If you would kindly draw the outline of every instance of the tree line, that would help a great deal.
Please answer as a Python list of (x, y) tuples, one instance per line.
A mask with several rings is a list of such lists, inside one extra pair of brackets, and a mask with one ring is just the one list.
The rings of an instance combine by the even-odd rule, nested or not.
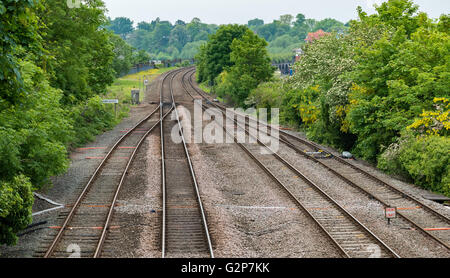
[(187, 23), (181, 20), (177, 20), (174, 25), (168, 21), (161, 20), (158, 18), (150, 22), (139, 22), (135, 29), (134, 22), (125, 17), (118, 17), (113, 20), (109, 19), (109, 25), (106, 27), (111, 30), (116, 34), (120, 36), (135, 48), (145, 52), (153, 59), (161, 60), (184, 59), (190, 59), (194, 57), (197, 52), (200, 45), (205, 43), (209, 35), (213, 33), (218, 29), (218, 25), (202, 23), (199, 18), (193, 18), (191, 22)]
[[(177, 20), (175, 24), (162, 20), (158, 18), (150, 22), (139, 22), (135, 29), (133, 21), (125, 17), (118, 17), (114, 19), (109, 19), (109, 24), (108, 28), (124, 39), (131, 45), (137, 49), (147, 52), (152, 59), (166, 60), (173, 59), (191, 59), (198, 53), (200, 46), (206, 43), (211, 35), (219, 29), (219, 25), (202, 23), (199, 18), (194, 18), (191, 22), (187, 23), (181, 20)], [(283, 60), (291, 60), (293, 56), (293, 49), (299, 48), (303, 43), (309, 32), (314, 32), (320, 30), (327, 32), (335, 31), (342, 32), (348, 28), (342, 22), (329, 18), (320, 21), (306, 18), (303, 14), (299, 14), (295, 17), (288, 14), (282, 16), (271, 23), (265, 24), (263, 20), (258, 18), (248, 21), (247, 27), (268, 42), (268, 52), (272, 60), (276, 61)]]
[(31, 212), (34, 199), (32, 192), (50, 184), (50, 177), (64, 173), (69, 165), (68, 150), (93, 138), (93, 136), (117, 123), (113, 111), (102, 105), (100, 96), (121, 72), (126, 71), (135, 63), (147, 59), (146, 53), (137, 52), (121, 38), (105, 28), (108, 24), (104, 3), (99, 0), (83, 1), (79, 8), (69, 8), (66, 1), (54, 0), (0, 0), (0, 44), (1, 48), (0, 63), (0, 244), (14, 244), (17, 240), (16, 234), (31, 222)]

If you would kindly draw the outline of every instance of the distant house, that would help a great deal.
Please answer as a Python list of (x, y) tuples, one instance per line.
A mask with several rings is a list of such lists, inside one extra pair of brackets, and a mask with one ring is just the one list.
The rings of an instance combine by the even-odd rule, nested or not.
[(297, 62), (300, 58), (303, 53), (303, 50), (300, 48), (296, 48), (298, 49), (294, 49), (293, 51), (295, 54), (295, 62)]
[(312, 33), (308, 33), (308, 35), (306, 39), (304, 40), (308, 43), (310, 43), (314, 41), (315, 40), (319, 39), (324, 36), (327, 35), (331, 34), (326, 32), (325, 32), (321, 29), (317, 31)]

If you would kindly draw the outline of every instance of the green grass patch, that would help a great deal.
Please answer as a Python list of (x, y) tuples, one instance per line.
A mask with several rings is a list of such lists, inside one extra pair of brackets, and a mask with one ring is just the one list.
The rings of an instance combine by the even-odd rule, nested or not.
[[(107, 93), (101, 96), (104, 99), (118, 99), (119, 103), (117, 106), (117, 117), (120, 119), (128, 115), (128, 113), (132, 105), (131, 102), (131, 90), (136, 89), (140, 89), (140, 102), (142, 102), (144, 98), (144, 81), (146, 78), (149, 82), (149, 84), (158, 76), (162, 74), (171, 70), (176, 69), (174, 66), (169, 68), (153, 69), (122, 77), (117, 79), (112, 85), (107, 88)], [(114, 111), (114, 104), (107, 104), (110, 106), (110, 110)]]
[(209, 94), (211, 93), (211, 91), (212, 87), (208, 86), (205, 81), (204, 83), (203, 81), (203, 83), (198, 84), (200, 88), (200, 89)]

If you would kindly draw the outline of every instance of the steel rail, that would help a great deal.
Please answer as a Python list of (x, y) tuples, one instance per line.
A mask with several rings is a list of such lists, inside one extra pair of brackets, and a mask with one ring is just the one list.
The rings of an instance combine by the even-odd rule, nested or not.
[(61, 239), (63, 234), (66, 229), (68, 224), (72, 219), (76, 210), (77, 210), (83, 199), (89, 190), (93, 182), (97, 178), (98, 174), (112, 154), (117, 148), (120, 143), (126, 138), (143, 123), (152, 117), (159, 109), (159, 106), (155, 110), (145, 117), (134, 126), (122, 136), (121, 136), (109, 151), (94, 172), (77, 199), (71, 210), (67, 216), (63, 224), (59, 230), (52, 243), (45, 253), (44, 258), (50, 257), (53, 253), (55, 248)]
[[(316, 151), (321, 151), (325, 154), (330, 156), (333, 159), (352, 168), (362, 174), (366, 176), (376, 182), (399, 194), (403, 197), (412, 201), (419, 205), (445, 222), (450, 224), (450, 218), (440, 213), (426, 204), (422, 202), (413, 196), (389, 184), (377, 177), (371, 174), (357, 166), (345, 160), (340, 157), (336, 156), (329, 152), (324, 150), (324, 148), (320, 146), (313, 142), (304, 139), (280, 129), (273, 126), (267, 123), (254, 119), (248, 115), (244, 115), (237, 112), (233, 113), (244, 116), (250, 120), (258, 123), (267, 126), (269, 130), (273, 129), (277, 130), (281, 134), (287, 136), (297, 141), (310, 147)], [(303, 154), (312, 160), (317, 162), (319, 160), (305, 153), (300, 150)], [(220, 109), (224, 110), (227, 108), (223, 106), (215, 104)], [(201, 96), (206, 99), (208, 98), (203, 95)], [(197, 91), (195, 87), (193, 89)], [(331, 169), (328, 165), (327, 167)]]
[(313, 143), (306, 140), (285, 132), (281, 130), (278, 130), (285, 135), (291, 138), (302, 143), (310, 146), (316, 150), (322, 150), (326, 154), (330, 155), (335, 160), (352, 168), (362, 174), (363, 174), (374, 181), (401, 195), (405, 198), (409, 199), (409, 200), (414, 202), (422, 207), (426, 210), (433, 214), (447, 223), (450, 224), (450, 218), (438, 212), (434, 209), (425, 204), (416, 198), (405, 192), (400, 190), (397, 188), (389, 184), (377, 177), (371, 174), (357, 166), (347, 161), (324, 150), (319, 146)]
[[(164, 83), (167, 77), (182, 70), (175, 70), (170, 72), (163, 78), (160, 89), (160, 134), (161, 156), (161, 179), (162, 201), (162, 222), (161, 226), (162, 226), (161, 236), (162, 240), (161, 244), (162, 254), (162, 258), (166, 257), (165, 256), (166, 220), (166, 186), (165, 163), (165, 156), (163, 122), (163, 111), (164, 101), (163, 97)], [(171, 109), (173, 111), (173, 104)]]
[[(376, 200), (380, 203), (385, 207), (393, 207), (385, 201), (378, 197), (373, 194), (366, 189), (352, 181), (335, 170), (321, 161), (309, 155), (298, 148), (290, 142), (280, 138), (280, 141), (292, 149), (296, 152), (317, 163), (348, 184), (356, 189), (360, 190), (364, 194)], [(397, 214), (416, 228), (427, 236), (434, 240), (438, 243), (443, 246), (447, 249), (450, 249), (450, 245), (443, 241), (428, 231), (413, 220), (409, 217), (404, 214), (404, 213), (397, 211)]]
[[(280, 156), (269, 147), (254, 136), (252, 136), (248, 130), (240, 125), (235, 119), (233, 119), (235, 126), (245, 131), (245, 132), (249, 137), (253, 137), (259, 144), (271, 152), (274, 157), (285, 165), (304, 180), (308, 184), (311, 186), (334, 206), (345, 215), (354, 223), (361, 228), (363, 232), (377, 242), (389, 254), (398, 259), (400, 256), (388, 246), (372, 232), (354, 217), (335, 200), (326, 193), (312, 181), (292, 165)], [(346, 257), (351, 257), (322, 225), (296, 197), (268, 168), (251, 153), (249, 149), (242, 144), (238, 142), (236, 137), (234, 134), (230, 134), (222, 124), (222, 127), (226, 133), (234, 138), (234, 142), (238, 144), (277, 184), (281, 186), (302, 210), (306, 212), (309, 217), (312, 218), (321, 229), (332, 241)], [(183, 84), (185, 91), (194, 99), (192, 95), (191, 95)], [(206, 111), (207, 107), (202, 104), (202, 108)], [(223, 118), (227, 118), (226, 114), (222, 113)]]
[(53, 253), (55, 248), (61, 239), (63, 234), (66, 229), (68, 224), (73, 217), (75, 212), (78, 208), (81, 202), (87, 193), (98, 174), (112, 154), (116, 149), (121, 142), (132, 133), (135, 129), (154, 115), (159, 109), (159, 107), (152, 112), (138, 123), (122, 136), (119, 139), (112, 147), (96, 169), (80, 194), (76, 201), (65, 220), (58, 233), (54, 239), (52, 243), (45, 253), (44, 258), (50, 257)]
[[(129, 168), (135, 157), (135, 155), (142, 144), (142, 143), (147, 137), (154, 129), (158, 125), (161, 120), (156, 123), (145, 133), (137, 144), (130, 158), (129, 159), (125, 169), (122, 175), (118, 186), (116, 189), (113, 200), (109, 209), (107, 217), (105, 222), (106, 222), (103, 228), (101, 236), (99, 240), (93, 257), (97, 259), (100, 255), (104, 242), (106, 238), (106, 234), (110, 224), (115, 205), (123, 183), (128, 172)], [(162, 118), (162, 120), (171, 112), (173, 108), (171, 108)]]
[[(310, 212), (303, 205), (285, 185), (266, 167), (246, 148), (243, 144), (239, 143), (235, 135), (229, 133), (226, 128), (222, 126), (223, 130), (230, 136), (232, 137), (234, 142), (263, 170), (268, 174), (271, 179), (287, 192), (289, 198), (291, 198), (297, 206), (301, 209), (318, 225), (320, 230), (327, 236), (336, 247), (343, 256), (349, 258), (350, 256), (337, 242), (325, 228), (322, 224), (318, 222)], [(195, 99), (185, 86), (183, 82), (183, 87), (188, 94), (190, 95), (193, 100)], [(202, 103), (202, 111), (207, 111), (207, 107)]]
[[(164, 142), (163, 119), (163, 106), (164, 102), (163, 98), (164, 82), (169, 75), (173, 74), (179, 70), (174, 71), (170, 72), (163, 78), (160, 89), (160, 122), (159, 120), (160, 128), (160, 134), (161, 156), (161, 175), (162, 197), (162, 214), (163, 212), (162, 221), (162, 233), (161, 231), (162, 237), (162, 259), (165, 255), (165, 248), (166, 226), (166, 190), (165, 183), (166, 185), (165, 168), (165, 161)], [(173, 111), (173, 105), (171, 109)]]
[[(445, 222), (450, 224), (450, 219), (436, 211), (432, 208), (406, 193), (390, 185), (360, 168), (328, 152), (324, 151), (323, 152), (329, 155), (337, 161), (346, 165), (363, 174), (374, 181), (379, 183), (398, 194), (407, 199), (414, 202), (424, 209)], [(376, 200), (386, 207), (391, 207), (391, 205), (387, 203), (359, 185), (353, 182), (332, 168), (321, 161), (309, 155), (290, 142), (279, 137), (280, 141), (296, 152), (313, 161), (320, 164), (320, 165), (351, 186), (359, 190), (363, 193)], [(405, 220), (424, 234), (434, 240), (447, 249), (450, 249), (449, 244), (443, 241), (421, 226), (413, 220), (401, 212), (396, 213)], [(321, 150), (323, 149), (313, 143), (293, 135), (285, 132), (266, 123), (253, 119), (247, 115), (242, 115), (251, 120), (267, 126), (269, 130), (274, 129), (285, 135), (311, 147), (316, 150)], [(192, 84), (191, 79), (190, 81), (192, 88), (197, 92), (205, 99), (208, 99), (196, 89)], [(213, 105), (222, 110), (227, 109), (222, 106), (212, 103)]]
[[(173, 92), (173, 85), (172, 87), (173, 80), (177, 74), (182, 71), (178, 71), (172, 75), (169, 85), (172, 102), (172, 108), (175, 112), (177, 123), (182, 141), (185, 155), (188, 162), (192, 180), (193, 181), (197, 200), (201, 214), (202, 222), (204, 230), (208, 245), (208, 250), (211, 258), (214, 258), (214, 254), (210, 235), (208, 227), (205, 213), (199, 190), (199, 187), (196, 178), (195, 172), (193, 168), (192, 163), (186, 143), (178, 112), (176, 106), (176, 104)], [(165, 240), (166, 210), (166, 204), (165, 200), (166, 196), (165, 189), (166, 191), (165, 180), (165, 174), (164, 174), (163, 183), (163, 199), (164, 197), (163, 206), (163, 239), (162, 257), (165, 258)], [(161, 105), (163, 102), (163, 89), (161, 88), (160, 96), (161, 100)], [(164, 153), (163, 138), (162, 134), (161, 140), (162, 148), (162, 154)], [(164, 156), (162, 156), (162, 163), (164, 166)], [(163, 133), (162, 122), (161, 123), (161, 132)], [(165, 165), (162, 172), (165, 173)], [(190, 68), (186, 68), (188, 73)]]

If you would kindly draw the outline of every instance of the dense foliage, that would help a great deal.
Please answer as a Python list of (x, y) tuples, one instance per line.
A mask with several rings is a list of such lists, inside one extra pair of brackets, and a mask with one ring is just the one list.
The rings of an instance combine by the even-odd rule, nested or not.
[(219, 28), (215, 34), (211, 36), (207, 44), (201, 47), (199, 54), (196, 56), (197, 62), (197, 81), (202, 82), (207, 82), (212, 83), (224, 69), (233, 65), (230, 57), (232, 44), (235, 39), (241, 39), (248, 29), (242, 25), (224, 25)]
[(197, 57), (197, 81), (212, 84), (219, 96), (238, 106), (245, 106), (245, 101), (249, 95), (251, 90), (256, 88), (261, 83), (271, 79), (274, 71), (266, 49), (267, 43), (263, 38), (261, 38), (245, 26), (236, 25), (224, 25), (220, 27), (216, 34), (212, 35), (206, 45), (202, 46)]
[(274, 69), (271, 65), (270, 59), (266, 51), (267, 42), (253, 33), (248, 29), (241, 38), (233, 40), (230, 47), (231, 51), (230, 56), (231, 67), (226, 67), (219, 78), (219, 82), (217, 82), (217, 90), (218, 95), (226, 98), (232, 103), (238, 106), (245, 106), (244, 102), (247, 98), (251, 90), (256, 88), (261, 83), (270, 80), (272, 77)]
[(0, 183), (0, 243), (13, 244), (17, 241), (16, 234), (29, 224), (31, 221), (31, 208), (34, 201), (31, 188), (32, 186), (29, 180), (23, 174), (15, 177), (10, 181)]
[(38, 27), (37, 18), (31, 9), (38, 8), (38, 1), (28, 1), (2, 0), (0, 3), (0, 30), (1, 34), (0, 39), (1, 52), (0, 59), (0, 91), (2, 98), (2, 102), (0, 102), (0, 109), (4, 105), (14, 105), (20, 98), (25, 96), (24, 86), (18, 64), (20, 56), (14, 53), (21, 48), (26, 47), (27, 50), (35, 54), (41, 52), (39, 36), (37, 33)]
[[(133, 23), (129, 18), (119, 17), (109, 21), (108, 29), (112, 30), (116, 34), (127, 40), (133, 47), (148, 52), (153, 59), (189, 59), (194, 58), (202, 45), (208, 41), (210, 35), (214, 34), (220, 27), (216, 25), (202, 23), (199, 18), (194, 18), (190, 23), (186, 23), (181, 20), (176, 21), (174, 25), (168, 21), (163, 21), (158, 18), (150, 22), (138, 22), (137, 28), (133, 28)], [(336, 20), (330, 18), (319, 21), (312, 19), (306, 19), (303, 14), (298, 14), (295, 19), (292, 15), (282, 15), (279, 20), (275, 20), (271, 23), (265, 24), (263, 20), (257, 18), (249, 21), (247, 26), (258, 35), (269, 42), (268, 51), (273, 61), (290, 61), (293, 56), (293, 50), (299, 48), (303, 43), (309, 32), (314, 32), (320, 30), (327, 32), (336, 31), (342, 32), (347, 28), (344, 24)]]
[(158, 18), (150, 22), (139, 22), (136, 29), (133, 26), (133, 22), (127, 18), (119, 17), (109, 21), (107, 28), (111, 30), (116, 34), (121, 36), (135, 48), (149, 53), (150, 57), (154, 59), (158, 59), (162, 60), (179, 58), (186, 59), (193, 58), (197, 52), (199, 47), (207, 40), (209, 35), (214, 33), (218, 29), (218, 25), (202, 23), (197, 17), (191, 20), (190, 24), (180, 20), (176, 21), (174, 25), (168, 21), (163, 21)]
[(104, 15), (105, 10), (102, 1), (96, 0), (84, 1), (80, 8), (69, 8), (65, 1), (48, 0), (34, 1), (0, 0), (0, 42), (1, 46), (0, 65), (0, 244), (14, 244), (17, 240), (16, 234), (31, 222), (31, 208), (33, 204), (32, 191), (37, 190), (50, 183), (50, 177), (65, 172), (69, 164), (67, 149), (90, 139), (95, 134), (110, 127), (117, 122), (112, 111), (102, 105), (100, 95), (106, 91), (106, 87), (112, 83), (116, 74), (120, 71), (127, 71), (132, 64), (130, 60), (140, 58), (121, 38), (102, 28), (107, 21)]
[(369, 16), (358, 7), (359, 20), (350, 21), (348, 30), (344, 33), (334, 32), (306, 43), (302, 48), (304, 53), (294, 67), (294, 75), (285, 80), (262, 84), (251, 92), (248, 102), (260, 107), (280, 105), (281, 111), (281, 121), (305, 129), (309, 137), (344, 150), (350, 150), (360, 157), (378, 164), (381, 169), (404, 176), (417, 184), (449, 195), (449, 167), (450, 145), (448, 115), (448, 94), (450, 86), (450, 64), (449, 15), (442, 15), (439, 20), (432, 20), (424, 13), (418, 12), (418, 7), (410, 0), (390, 0), (376, 7), (377, 13)]
[(347, 28), (344, 24), (334, 19), (328, 18), (319, 21), (314, 19), (307, 19), (303, 14), (299, 14), (294, 18), (291, 14), (281, 15), (279, 20), (275, 20), (271, 23), (265, 24), (263, 20), (259, 19), (250, 20), (248, 23), (248, 27), (262, 37), (269, 43), (268, 47), (268, 51), (271, 57), (275, 62), (282, 61), (290, 61), (293, 56), (293, 50), (301, 47), (304, 43), (309, 33), (315, 32), (321, 30), (325, 32), (331, 32), (335, 31), (340, 33), (346, 30)]

